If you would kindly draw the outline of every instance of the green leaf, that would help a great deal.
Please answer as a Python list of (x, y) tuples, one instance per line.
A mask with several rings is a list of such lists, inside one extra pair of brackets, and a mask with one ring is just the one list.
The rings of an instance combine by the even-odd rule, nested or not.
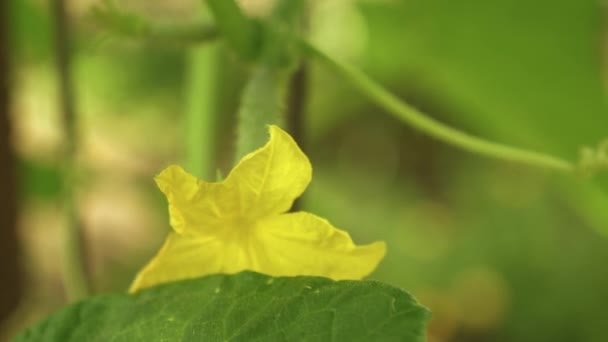
[(287, 277), (275, 278), (252, 272), (244, 272), (234, 275), (214, 275), (196, 279), (172, 283), (141, 291), (134, 295), (97, 296), (67, 307), (16, 337), (13, 342), (34, 341), (92, 341), (335, 341), (425, 341), (425, 325), (430, 313), (404, 291), (376, 281), (338, 281), (317, 277)]

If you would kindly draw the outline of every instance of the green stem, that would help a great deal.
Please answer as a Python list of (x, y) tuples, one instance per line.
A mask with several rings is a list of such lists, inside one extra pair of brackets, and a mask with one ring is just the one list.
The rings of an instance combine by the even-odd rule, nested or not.
[(114, 35), (122, 38), (129, 38), (135, 41), (156, 45), (179, 46), (189, 46), (216, 39), (220, 35), (216, 28), (205, 21), (201, 23), (197, 22), (158, 22), (154, 20), (150, 20), (140, 15), (123, 10), (118, 7), (112, 2), (105, 2), (93, 8), (91, 12), (91, 19), (104, 27), (106, 33)]
[(215, 20), (219, 30), (223, 36), (241, 56), (247, 59), (253, 59), (257, 54), (259, 42), (259, 28), (256, 22), (246, 16), (240, 9), (235, 0), (207, 0), (207, 4)]
[(290, 73), (283, 69), (278, 69), (260, 65), (254, 70), (250, 79), (244, 90), (238, 117), (238, 137), (236, 151), (236, 159), (238, 160), (248, 153), (262, 146), (268, 140), (267, 125), (272, 124), (283, 124), (283, 114), (285, 106), (287, 87)]
[(350, 82), (361, 92), (397, 118), (417, 129), (441, 141), (461, 148), (470, 152), (485, 156), (523, 164), (566, 172), (573, 172), (576, 168), (572, 163), (546, 154), (525, 150), (504, 145), (486, 140), (455, 129), (429, 117), (402, 101), (376, 82), (359, 70), (351, 66), (339, 62), (331, 58), (306, 41), (300, 40), (300, 45), (307, 54), (318, 59)]
[(192, 49), (189, 54), (188, 73), (189, 79), (185, 118), (186, 151), (185, 162), (186, 168), (195, 176), (210, 180), (214, 177), (212, 166), (215, 154), (217, 106), (216, 99), (217, 95), (215, 90), (217, 86), (218, 76), (218, 70), (217, 66), (220, 52), (220, 47), (217, 42), (206, 46)]
[(66, 220), (63, 232), (63, 260), (62, 265), (63, 279), (69, 301), (75, 301), (87, 295), (87, 284), (82, 255), (81, 234), (74, 189), (77, 169), (76, 157), (77, 153), (77, 142), (76, 117), (72, 84), (71, 80), (69, 31), (64, 0), (54, 0), (53, 6), (55, 21), (55, 49), (59, 83), (59, 92), (62, 109), (65, 134), (65, 148), (63, 158), (64, 165), (63, 204)]
[(271, 124), (283, 124), (285, 104), (289, 81), (292, 70), (290, 62), (293, 58), (290, 49), (289, 41), (284, 40), (285, 35), (277, 32), (292, 32), (299, 16), (301, 0), (279, 0), (266, 20), (280, 27), (276, 32), (246, 16), (238, 6), (235, 0), (207, 0), (208, 5), (215, 19), (220, 31), (228, 42), (244, 59), (255, 60), (255, 64), (251, 77), (244, 90), (238, 116), (238, 137), (235, 156), (237, 160), (253, 150), (262, 146), (268, 139), (266, 125)]

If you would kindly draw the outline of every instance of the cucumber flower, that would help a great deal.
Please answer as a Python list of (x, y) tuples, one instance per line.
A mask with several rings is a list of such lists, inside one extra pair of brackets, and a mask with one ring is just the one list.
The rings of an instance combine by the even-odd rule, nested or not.
[(303, 275), (328, 277), (336, 280), (345, 279), (360, 279), (373, 271), (385, 254), (385, 242), (377, 242), (362, 246), (355, 245), (347, 232), (337, 229), (326, 220), (307, 212), (288, 212), (295, 199), (301, 195), (311, 180), (312, 170), (309, 160), (296, 144), (290, 135), (276, 126), (270, 126), (270, 140), (265, 146), (245, 156), (222, 182), (205, 182), (184, 171), (181, 167), (173, 165), (161, 172), (155, 179), (159, 188), (167, 196), (172, 230), (157, 255), (141, 270), (130, 288), (131, 292), (163, 283), (218, 273), (231, 274), (246, 270), (254, 271), (274, 276), (292, 276)]

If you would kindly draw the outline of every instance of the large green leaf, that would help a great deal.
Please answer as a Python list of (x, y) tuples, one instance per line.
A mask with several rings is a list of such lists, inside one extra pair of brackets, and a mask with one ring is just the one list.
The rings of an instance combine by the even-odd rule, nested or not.
[(63, 309), (15, 338), (13, 342), (32, 341), (205, 341), (424, 341), (426, 322), (430, 314), (405, 291), (374, 281), (338, 281), (317, 277), (290, 277), (274, 278), (251, 272), (244, 272), (234, 275), (213, 275), (197, 279), (177, 282), (144, 290), (134, 295), (119, 295), (94, 297)]

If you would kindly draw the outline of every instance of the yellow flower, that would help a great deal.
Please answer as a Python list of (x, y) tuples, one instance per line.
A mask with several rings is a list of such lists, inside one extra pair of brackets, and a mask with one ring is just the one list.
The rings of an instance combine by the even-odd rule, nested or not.
[(270, 126), (270, 140), (265, 146), (247, 155), (240, 161), (223, 182), (211, 183), (197, 179), (178, 166), (170, 166), (156, 177), (157, 184), (168, 200), (171, 225), (173, 229), (160, 251), (140, 272), (130, 288), (131, 293), (144, 288), (167, 282), (219, 273), (231, 274), (246, 270), (250, 270), (275, 276), (289, 276), (302, 275), (321, 276), (337, 279), (360, 279), (373, 271), (385, 254), (385, 243), (377, 242), (363, 246), (356, 246), (347, 233), (334, 227), (324, 219), (306, 212), (286, 213), (310, 182), (312, 174), (310, 162), (291, 137), (277, 126)]

